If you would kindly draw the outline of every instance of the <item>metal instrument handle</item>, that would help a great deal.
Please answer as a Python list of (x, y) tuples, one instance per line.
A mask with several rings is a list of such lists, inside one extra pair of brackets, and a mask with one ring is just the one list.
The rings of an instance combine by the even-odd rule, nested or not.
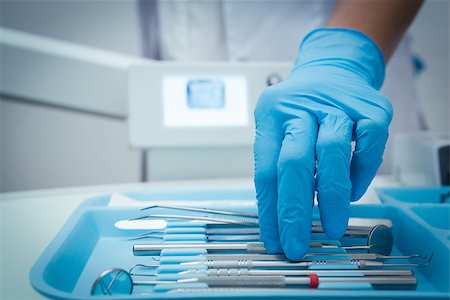
[(133, 245), (133, 251), (135, 255), (151, 255), (156, 254), (165, 249), (194, 249), (217, 250), (246, 250), (251, 253), (266, 253), (266, 250), (262, 242), (253, 242), (251, 243), (187, 243), (183, 244), (179, 243), (148, 244), (137, 244)]
[(280, 269), (266, 270), (255, 269), (251, 270), (245, 269), (210, 269), (206, 271), (208, 275), (213, 276), (221, 276), (223, 273), (229, 276), (232, 274), (238, 276), (242, 275), (263, 276), (307, 276), (311, 274), (315, 274), (319, 276), (350, 276), (354, 275), (375, 276), (413, 276), (413, 272), (410, 270), (387, 270), (383, 269), (379, 270), (354, 270), (350, 269), (340, 270), (311, 270), (307, 269), (302, 270), (294, 269)]
[(250, 253), (265, 254), (266, 252), (266, 248), (265, 248), (263, 243), (261, 242), (253, 242), (251, 243), (247, 243), (247, 245), (246, 250)]
[(253, 261), (251, 260), (209, 260), (205, 262), (206, 266), (211, 269), (234, 268), (244, 268), (251, 269), (253, 266)]
[(208, 269), (205, 273), (209, 276), (248, 276), (252, 275), (249, 269)]
[[(198, 278), (198, 282), (206, 283), (210, 287), (247, 287), (270, 288), (285, 287), (287, 284), (287, 279), (283, 276), (225, 276), (221, 277), (215, 276), (217, 277), (206, 277)], [(309, 278), (304, 278), (308, 280), (308, 282), (304, 284), (309, 284)]]
[(320, 277), (320, 281), (324, 283), (325, 282), (366, 282), (371, 284), (375, 286), (380, 285), (410, 285), (414, 286), (418, 283), (414, 276), (388, 276), (390, 277), (384, 276), (365, 276), (363, 277)]
[[(258, 260), (287, 260), (287, 259), (284, 255), (280, 254), (255, 254), (242, 253), (238, 254), (205, 254), (206, 259), (211, 260), (237, 260), (241, 259)], [(348, 254), (340, 254), (344, 256)], [(317, 254), (314, 255), (317, 256)]]
[(245, 225), (258, 225), (258, 219), (249, 217), (237, 217), (225, 215), (223, 216), (217, 216), (213, 215), (209, 216), (199, 216), (175, 214), (151, 214), (140, 218), (152, 218), (175, 219), (184, 219), (204, 221), (210, 221), (220, 223), (230, 224)]

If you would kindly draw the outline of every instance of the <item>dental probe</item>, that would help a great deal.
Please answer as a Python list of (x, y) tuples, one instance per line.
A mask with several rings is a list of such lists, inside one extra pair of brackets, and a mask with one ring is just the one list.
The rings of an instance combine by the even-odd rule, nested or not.
[(346, 269), (338, 270), (334, 269), (330, 270), (301, 270), (285, 269), (265, 270), (241, 268), (230, 268), (226, 269), (192, 269), (180, 272), (177, 274), (183, 275), (188, 274), (195, 275), (218, 276), (280, 276), (278, 275), (287, 276), (307, 276), (311, 274), (315, 274), (319, 276), (347, 276), (352, 275), (375, 276), (413, 276), (414, 274), (412, 270), (382, 269), (373, 269), (359, 270)]
[[(214, 251), (238, 251), (236, 250), (246, 251), (250, 253), (255, 253), (266, 254), (266, 249), (262, 242), (252, 242), (248, 243), (188, 243), (180, 244), (182, 243), (145, 244), (137, 244), (133, 245), (133, 251), (135, 255), (158, 255), (164, 249), (184, 249), (188, 248), (193, 249), (202, 249)], [(327, 244), (319, 242), (313, 242), (309, 245), (313, 248), (332, 249), (357, 250), (371, 249), (372, 245), (368, 246), (344, 246), (342, 247), (337, 245)]]
[[(247, 234), (249, 235), (241, 234), (232, 235), (230, 234), (226, 234), (222, 235), (205, 235), (201, 237), (209, 241), (218, 241), (222, 242), (235, 241), (260, 241), (260, 239), (259, 234)], [(130, 241), (144, 239), (164, 239), (168, 236), (165, 236), (163, 232), (149, 232), (135, 237), (129, 238)], [(179, 237), (182, 237), (182, 234), (178, 234)], [(188, 234), (186, 239), (190, 238), (189, 237), (189, 234)]]
[[(242, 260), (265, 261), (291, 261), (283, 255), (279, 254), (248, 254), (242, 253), (240, 254), (208, 254), (186, 255), (174, 255), (159, 257), (152, 257), (153, 261), (163, 264), (178, 264), (184, 262), (203, 262), (208, 260), (215, 261)], [(377, 260), (384, 261), (394, 259), (398, 260), (403, 259), (415, 259), (428, 260), (428, 256), (414, 255), (401, 255), (387, 256), (368, 253), (329, 253), (321, 252), (319, 253), (308, 253), (303, 257), (301, 261), (324, 260), (338, 260), (336, 259), (345, 260), (351, 259), (368, 260)]]
[(387, 263), (380, 261), (351, 259), (349, 260), (318, 260), (294, 262), (284, 261), (264, 261), (242, 260), (223, 260), (221, 261), (217, 260), (213, 261), (213, 260), (190, 262), (183, 262), (179, 265), (192, 266), (205, 266), (212, 269), (235, 268), (246, 268), (250, 269), (255, 268), (305, 268), (313, 265), (317, 265), (334, 267), (338, 264), (351, 264), (363, 269), (365, 268), (378, 267), (423, 267), (427, 265), (427, 263), (423, 264), (411, 263)]
[[(271, 276), (217, 276), (181, 279), (176, 282), (181, 283), (205, 283), (210, 287), (258, 287), (263, 288), (284, 287), (292, 285), (301, 286), (305, 286), (311, 288), (317, 288), (320, 283), (341, 282), (353, 283), (360, 282), (364, 282), (376, 286), (393, 286), (409, 288), (415, 288), (417, 282), (414, 276), (385, 276), (339, 277), (319, 277), (315, 274), (310, 274), (309, 276), (301, 277)], [(145, 282), (135, 282), (135, 284), (145, 284)]]
[[(205, 268), (199, 265), (199, 268), (189, 268), (187, 269), (179, 268), (180, 270), (172, 274), (168, 278), (166, 272), (155, 272), (157, 265), (147, 265), (137, 264), (132, 267), (128, 273), (133, 276), (137, 276), (154, 277), (155, 279), (167, 280), (171, 280), (183, 278), (190, 278), (202, 276), (276, 276), (280, 275), (287, 276), (306, 276), (313, 273), (319, 276), (414, 276), (413, 270), (405, 269), (350, 269), (346, 268), (340, 269), (333, 268), (317, 269), (308, 269), (286, 268), (282, 269), (278, 268), (261, 269), (243, 268)], [(153, 270), (149, 273), (146, 272), (142, 273), (133, 271), (138, 268)]]
[[(374, 253), (338, 253), (334, 252), (328, 253), (323, 253), (307, 253), (303, 259), (310, 257), (334, 256), (335, 257), (347, 256), (353, 259), (374, 260), (401, 259), (410, 259), (414, 258), (425, 259), (428, 257), (417, 254), (411, 255), (395, 255), (391, 256), (387, 255), (382, 255)], [(273, 260), (288, 261), (288, 259), (285, 255), (281, 254), (245, 254), (202, 254), (208, 260), (242, 260), (246, 259), (255, 260)]]

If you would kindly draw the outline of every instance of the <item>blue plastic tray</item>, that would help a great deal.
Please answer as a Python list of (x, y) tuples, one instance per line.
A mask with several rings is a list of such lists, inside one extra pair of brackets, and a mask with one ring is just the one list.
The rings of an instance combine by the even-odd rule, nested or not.
[[(132, 250), (133, 241), (126, 239), (142, 232), (120, 230), (113, 226), (116, 221), (138, 216), (136, 208), (108, 207), (111, 195), (100, 196), (86, 200), (72, 215), (35, 264), (30, 272), (30, 282), (37, 291), (48, 297), (58, 299), (167, 299), (192, 298), (211, 299), (216, 298), (227, 299), (246, 298), (250, 299), (265, 298), (277, 299), (282, 298), (353, 299), (358, 298), (383, 299), (449, 299), (449, 283), (450, 229), (449, 225), (450, 205), (446, 203), (440, 203), (441, 195), (450, 192), (449, 187), (438, 189), (380, 189), (379, 194), (384, 203), (379, 205), (369, 205), (351, 206), (351, 217), (390, 218), (393, 223), (394, 244), (393, 254), (434, 254), (433, 259), (428, 267), (414, 270), (419, 283), (416, 290), (375, 290), (365, 287), (357, 289), (338, 289), (332, 286), (325, 286), (318, 289), (264, 289), (245, 292), (201, 292), (180, 294), (156, 292), (149, 288), (146, 295), (137, 293), (127, 296), (90, 296), (91, 286), (101, 272), (112, 267), (127, 269), (137, 263), (148, 263), (150, 258), (143, 256), (134, 256)], [(214, 208), (254, 211), (255, 207), (241, 205), (234, 207), (226, 200), (241, 199), (254, 200), (254, 192), (250, 190), (208, 190), (190, 191), (163, 191), (143, 193), (128, 193), (124, 195), (143, 201), (162, 200), (185, 200), (188, 206), (190, 201), (214, 200)]]

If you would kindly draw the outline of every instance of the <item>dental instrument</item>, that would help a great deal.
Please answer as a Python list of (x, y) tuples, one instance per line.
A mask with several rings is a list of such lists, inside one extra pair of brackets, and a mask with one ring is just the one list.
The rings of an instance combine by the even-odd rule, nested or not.
[[(262, 242), (251, 242), (249, 243), (187, 243), (183, 244), (179, 243), (175, 244), (168, 243), (162, 244), (137, 244), (133, 245), (133, 251), (135, 255), (158, 255), (164, 249), (203, 249), (213, 251), (246, 251), (249, 253), (253, 253), (266, 254), (266, 249)], [(353, 246), (341, 246), (323, 243), (321, 242), (312, 242), (310, 245), (311, 248), (332, 249), (355, 250), (369, 250), (375, 245)]]
[[(250, 235), (244, 235), (240, 234), (234, 235), (229, 234), (225, 235), (203, 235), (204, 239), (211, 241), (258, 241), (260, 240), (259, 235), (252, 234)], [(168, 236), (157, 232), (149, 232), (151, 233), (147, 233), (139, 235), (139, 236), (128, 239), (130, 241), (150, 238), (159, 239), (164, 239)], [(178, 236), (182, 236), (181, 234)]]
[[(337, 253), (334, 252), (330, 253), (307, 253), (304, 257), (304, 259), (310, 257), (323, 257), (327, 256), (334, 257), (341, 257), (346, 256), (352, 259), (375, 260), (402, 259), (412, 259), (416, 258), (421, 259), (427, 259), (427, 256), (423, 256), (419, 254), (409, 255), (382, 255), (374, 253)], [(236, 260), (240, 259), (259, 260), (271, 260), (288, 261), (285, 255), (279, 254), (244, 254), (205, 254), (201, 255), (207, 260)]]
[[(156, 208), (170, 209), (187, 211), (200, 212), (215, 214), (229, 215), (239, 217), (249, 217), (258, 218), (258, 214), (255, 212), (247, 212), (231, 210), (222, 210), (200, 207), (192, 207), (176, 205), (153, 205), (142, 208), (141, 211)], [(352, 228), (356, 230), (364, 230), (380, 224), (392, 227), (392, 221), (388, 219), (376, 218), (366, 218), (350, 217), (348, 224), (348, 228)], [(321, 227), (322, 225), (320, 221), (313, 221), (311, 226), (317, 227)]]
[(246, 268), (250, 269), (255, 268), (304, 268), (314, 265), (319, 265), (327, 267), (334, 267), (341, 264), (352, 264), (362, 269), (366, 268), (379, 267), (381, 268), (386, 267), (426, 267), (429, 263), (431, 259), (422, 264), (416, 263), (386, 263), (381, 261), (353, 259), (345, 260), (318, 260), (294, 262), (288, 261), (265, 261), (243, 260), (214, 260), (187, 262), (180, 263), (181, 265), (192, 266), (198, 265), (199, 266), (205, 266), (212, 269), (237, 268)]
[[(311, 274), (315, 274), (319, 276), (393, 276), (413, 276), (414, 274), (412, 270), (400, 269), (360, 269), (356, 270), (348, 269), (335, 270), (337, 269), (323, 270), (313, 270), (309, 269), (305, 270), (285, 269), (272, 269), (274, 270), (264, 269), (232, 268), (227, 268), (223, 269), (191, 269), (177, 273), (183, 275), (226, 276), (280, 276), (278, 275), (287, 276), (307, 276)], [(156, 273), (155, 277), (159, 276)]]
[[(417, 282), (416, 278), (413, 276), (363, 276), (359, 277), (355, 276), (345, 277), (319, 277), (315, 274), (309, 274), (309, 276), (292, 276), (294, 277), (281, 276), (218, 276), (191, 278), (181, 279), (176, 282), (181, 283), (198, 283), (200, 282), (208, 284), (209, 287), (252, 287), (267, 288), (293, 286), (303, 286), (311, 288), (317, 288), (320, 283), (339, 283), (354, 283), (361, 282), (368, 283), (375, 287), (382, 288), (393, 287), (399, 289), (415, 289)], [(145, 284), (145, 281), (138, 283), (141, 284)]]
[(189, 207), (185, 206), (169, 205), (153, 205), (142, 208), (141, 211), (142, 211), (154, 208), (158, 208), (171, 209), (187, 211), (201, 212), (208, 213), (216, 214), (229, 215), (235, 216), (250, 217), (256, 218), (258, 217), (257, 213), (249, 212), (236, 211), (226, 210), (221, 210), (199, 207)]
[(258, 219), (249, 217), (224, 216), (188, 215), (164, 214), (153, 214), (149, 215), (143, 216), (131, 219), (129, 220), (132, 221), (150, 218), (176, 219), (184, 219), (189, 220), (204, 221), (209, 222), (213, 224), (225, 224), (250, 225), (258, 225)]

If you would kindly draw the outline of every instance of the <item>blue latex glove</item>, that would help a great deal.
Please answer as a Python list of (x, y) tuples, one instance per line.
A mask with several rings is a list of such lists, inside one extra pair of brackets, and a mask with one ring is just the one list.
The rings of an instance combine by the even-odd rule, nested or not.
[[(363, 33), (348, 29), (320, 29), (310, 33), (303, 41), (292, 72), (284, 81), (266, 89), (259, 98), (255, 111), (256, 135), (254, 146), (255, 178), (261, 233), (261, 239), (270, 253), (284, 252), (290, 260), (300, 260), (307, 251), (310, 241), (314, 193), (317, 192), (320, 214), (323, 228), (329, 238), (337, 239), (342, 236), (348, 225), (350, 201), (356, 201), (364, 194), (381, 163), (384, 149), (388, 136), (388, 126), (392, 117), (392, 108), (388, 99), (379, 91), (384, 79), (384, 59), (378, 47)], [(356, 140), (356, 147), (352, 155), (351, 141)]]

